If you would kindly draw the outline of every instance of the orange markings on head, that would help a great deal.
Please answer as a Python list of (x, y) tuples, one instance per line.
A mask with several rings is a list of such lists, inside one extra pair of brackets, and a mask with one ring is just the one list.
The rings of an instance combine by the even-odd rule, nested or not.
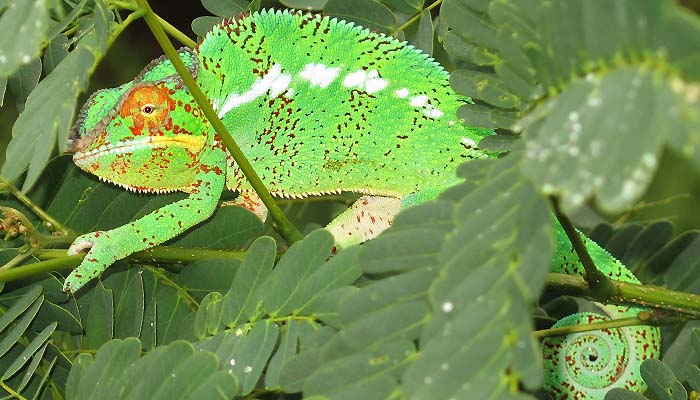
[[(146, 85), (135, 88), (128, 96), (125, 100), (120, 110), (120, 116), (123, 117), (131, 116), (134, 123), (132, 130), (135, 135), (146, 134), (161, 127), (168, 118), (169, 112), (175, 108), (175, 102), (170, 96), (167, 89), (153, 85)], [(146, 132), (143, 131), (145, 126)]]

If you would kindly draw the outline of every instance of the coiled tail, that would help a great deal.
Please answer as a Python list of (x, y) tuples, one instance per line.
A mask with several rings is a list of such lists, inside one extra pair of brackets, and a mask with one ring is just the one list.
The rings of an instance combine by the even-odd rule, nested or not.
[[(660, 333), (657, 327), (639, 325), (619, 328), (609, 328), (558, 336), (546, 337), (542, 342), (545, 376), (544, 389), (556, 399), (580, 399), (603, 400), (607, 392), (613, 388), (623, 388), (642, 393), (647, 387), (640, 374), (641, 363), (647, 358), (658, 358), (660, 354)], [(601, 314), (589, 312), (576, 313), (559, 320), (553, 327), (561, 327), (602, 322), (621, 318), (636, 317), (644, 308), (596, 304), (601, 309)], [(612, 279), (628, 282), (639, 283), (636, 277), (620, 262), (594, 242), (581, 234), (587, 249), (598, 269)], [(555, 252), (553, 272), (584, 276), (584, 271), (565, 233), (559, 224), (555, 222)]]

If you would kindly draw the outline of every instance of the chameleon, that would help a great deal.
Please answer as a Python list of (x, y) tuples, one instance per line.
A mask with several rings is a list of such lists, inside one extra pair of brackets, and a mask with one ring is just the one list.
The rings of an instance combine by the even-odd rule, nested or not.
[[(342, 192), (358, 192), (362, 197), (327, 225), (339, 249), (368, 241), (389, 227), (398, 211), (434, 199), (440, 192), (460, 182), (454, 171), (464, 161), (498, 156), (477, 146), (481, 139), (494, 134), (493, 130), (468, 126), (456, 117), (457, 108), (471, 101), (450, 88), (448, 72), (433, 59), (410, 45), (342, 20), (296, 12), (265, 10), (222, 21), (203, 37), (193, 50), (181, 49), (178, 54), (273, 196), (280, 198), (303, 198)], [(106, 181), (136, 192), (186, 192), (188, 197), (158, 209), (122, 227), (80, 235), (67, 250), (70, 255), (89, 250), (82, 261), (65, 280), (64, 291), (74, 293), (116, 261), (169, 240), (212, 215), (225, 188), (240, 193), (233, 203), (248, 209), (264, 221), (268, 212), (218, 137), (168, 59), (162, 57), (151, 62), (132, 82), (95, 92), (83, 106), (71, 134), (68, 149), (78, 167)], [(658, 356), (659, 336), (657, 328), (636, 327), (551, 338), (543, 342), (546, 375), (545, 389), (560, 399), (602, 399), (604, 389), (616, 386), (644, 390), (637, 363), (646, 358)], [(582, 270), (561, 228), (555, 225), (554, 271), (582, 275)], [(637, 281), (629, 270), (589, 239), (586, 243), (602, 271), (616, 279)], [(577, 319), (563, 319), (559, 324), (578, 324), (603, 318), (592, 314), (575, 314)], [(635, 315), (638, 309), (605, 305), (611, 316)], [(620, 355), (612, 355), (624, 341), (629, 345)], [(613, 339), (593, 339), (615, 331)]]

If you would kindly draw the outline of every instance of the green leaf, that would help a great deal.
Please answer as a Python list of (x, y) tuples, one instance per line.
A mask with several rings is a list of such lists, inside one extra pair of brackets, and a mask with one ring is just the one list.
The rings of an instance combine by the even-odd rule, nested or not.
[(80, 322), (73, 313), (72, 313), (67, 309), (45, 299), (34, 322), (42, 326), (48, 325), (52, 322), (58, 323), (58, 330), (73, 333), (81, 333), (83, 328)]
[(391, 8), (407, 14), (414, 14), (420, 12), (423, 6), (424, 0), (379, 0), (384, 4)]
[(130, 268), (128, 267), (123, 270), (109, 275), (103, 278), (104, 287), (113, 294), (113, 330), (115, 338), (139, 337), (141, 333), (144, 320), (145, 299), (144, 286), (142, 275), (136, 268)]
[(517, 97), (508, 91), (509, 90), (496, 74), (492, 74), (466, 70), (458, 70), (453, 72), (450, 78), (450, 84), (457, 92), (472, 98), (484, 101), (494, 106), (502, 108), (513, 108), (518, 106), (519, 102)]
[(34, 300), (31, 306), (23, 314), (12, 328), (4, 333), (0, 342), (0, 356), (5, 355), (25, 333), (28, 327), (36, 315), (43, 301), (43, 295)]
[[(45, 343), (42, 347), (35, 352), (31, 357), (31, 361), (29, 365), (23, 372), (22, 376), (22, 380), (19, 385), (16, 389), (16, 391), (21, 393), (22, 391), (27, 385), (34, 376), (38, 367), (43, 360), (44, 362), (44, 354), (47, 347), (49, 343)], [(53, 369), (50, 366), (46, 369), (51, 370)], [(55, 357), (51, 364), (56, 361)], [(47, 379), (45, 375), (43, 379)]]
[(92, 298), (89, 310), (85, 324), (86, 337), (86, 345), (90, 348), (95, 349), (113, 338), (114, 332), (114, 314), (113, 291), (105, 288), (102, 282), (98, 281), (92, 294)]
[(363, 244), (360, 256), (360, 264), (365, 272), (371, 274), (380, 274), (394, 271), (399, 272), (438, 264), (437, 257), (441, 245), (449, 231), (453, 228), (452, 213), (452, 204), (442, 201), (437, 201), (431, 203), (407, 209), (399, 214), (393, 223), (392, 228), (382, 233), (381, 237)]
[(1, 108), (4, 104), (4, 100), (7, 86), (8, 82), (8, 78), (0, 78), (0, 106)]
[(322, 10), (325, 6), (328, 0), (280, 0), (280, 3), (287, 7), (310, 11), (318, 10)]
[[(175, 367), (170, 375), (165, 378), (157, 392), (153, 396), (148, 398), (167, 400), (179, 398), (187, 398), (187, 396), (201, 385), (201, 382), (218, 370), (218, 361), (217, 357), (210, 353), (206, 352), (193, 354), (187, 359), (174, 365)], [(218, 397), (222, 395), (212, 388), (209, 393), (214, 394)]]
[(214, 217), (195, 229), (189, 231), (173, 240), (167, 243), (171, 245), (185, 247), (194, 247), (220, 249), (230, 249), (239, 248), (250, 239), (257, 236), (262, 232), (263, 226), (259, 218), (242, 207), (222, 207), (215, 211)]
[(235, 377), (226, 371), (218, 371), (201, 382), (199, 386), (189, 393), (187, 399), (193, 400), (202, 399), (211, 399), (220, 397), (224, 399), (228, 399), (233, 398), (238, 391), (238, 383)]
[(432, 16), (429, 10), (424, 10), (421, 14), (414, 44), (416, 47), (420, 49), (427, 54), (432, 55), (433, 53), (433, 34), (434, 36)]
[(497, 32), (494, 26), (484, 17), (483, 13), (476, 9), (470, 7), (471, 0), (445, 0), (441, 6), (440, 11), (440, 17), (460, 36), (469, 42), (488, 49), (497, 49)]
[(91, 355), (83, 353), (78, 355), (74, 360), (66, 384), (65, 394), (67, 399), (77, 399), (77, 396), (81, 380), (88, 370), (94, 363), (94, 361)]
[(27, 345), (23, 351), (5, 371), (2, 376), (1, 380), (7, 380), (12, 376), (29, 361), (30, 357), (41, 348), (43, 348), (46, 341), (55, 330), (57, 326), (56, 321), (46, 327)]
[(218, 333), (221, 322), (222, 295), (218, 292), (210, 292), (201, 301), (196, 313), (194, 325), (195, 336), (200, 339), (202, 339), (209, 335), (214, 335)]
[(386, 304), (359, 317), (349, 324), (327, 343), (324, 350), (324, 355), (329, 358), (335, 358), (365, 350), (373, 351), (391, 342), (403, 340), (413, 340), (417, 338), (422, 328), (430, 320), (430, 314), (427, 304), (423, 301), (409, 301), (407, 302), (394, 302)]
[(43, 58), (44, 70), (46, 75), (50, 74), (63, 59), (69, 54), (68, 49), (70, 45), (68, 38), (62, 34), (57, 34), (49, 43), (44, 54)]
[(675, 100), (667, 81), (659, 79), (651, 70), (632, 66), (619, 68), (602, 77), (593, 76), (573, 82), (557, 97), (540, 108), (547, 114), (547, 118), (527, 133), (527, 154), (523, 170), (547, 194), (560, 195), (564, 209), (573, 210), (595, 194), (605, 210), (621, 210), (633, 204), (645, 190), (658, 164), (660, 145), (671, 127), (667, 121), (673, 117)]
[[(0, 19), (0, 77), (8, 77), (18, 69), (21, 65), (29, 63), (39, 55), (41, 42), (46, 39), (46, 31), (49, 27), (49, 9), (45, 0), (12, 0), (1, 5), (5, 9)], [(17, 40), (19, 34), (22, 40)]]
[(302, 307), (308, 303), (308, 298), (313, 294), (304, 290), (302, 282), (320, 268), (320, 267), (330, 255), (334, 242), (332, 235), (326, 229), (320, 229), (311, 233), (303, 240), (293, 244), (278, 263), (264, 284), (259, 290), (264, 294), (263, 306), (266, 312), (272, 317), (291, 314), (294, 310)]
[(195, 297), (201, 299), (209, 292), (215, 291), (220, 292), (226, 292), (230, 288), (234, 278), (241, 264), (240, 260), (219, 259), (213, 260), (204, 259), (195, 261), (185, 266), (179, 275), (180, 283)]
[(276, 344), (279, 331), (278, 326), (268, 320), (254, 325), (250, 332), (244, 334), (239, 328), (235, 332), (227, 331), (197, 344), (197, 348), (215, 352), (221, 362), (221, 368), (226, 369), (236, 377), (240, 384), (239, 395), (245, 395), (252, 391), (268, 361)]
[(134, 338), (129, 338), (125, 340), (112, 340), (100, 347), (93, 360), (90, 356), (81, 355), (82, 360), (77, 363), (77, 367), (72, 368), (68, 378), (70, 384), (74, 389), (66, 390), (75, 394), (71, 397), (76, 399), (105, 398), (117, 398), (121, 388), (115, 387), (120, 381), (124, 372), (140, 357), (141, 346), (138, 340)]
[(700, 269), (700, 261), (698, 257), (700, 254), (700, 237), (696, 236), (673, 260), (671, 264), (663, 275), (664, 281), (669, 288), (680, 291), (685, 291), (691, 293), (700, 294), (700, 282), (694, 279), (695, 275)]
[(648, 400), (647, 397), (635, 392), (630, 391), (626, 389), (618, 388), (614, 388), (608, 392), (605, 396), (604, 400)]
[(241, 266), (238, 270), (229, 290), (225, 295), (223, 300), (222, 323), (228, 327), (232, 327), (247, 321), (255, 314), (261, 299), (256, 296), (257, 290), (266, 280), (272, 269), (274, 262), (276, 245), (274, 239), (267, 237), (261, 237), (252, 243)]
[(686, 365), (685, 370), (683, 375), (692, 390), (696, 392), (700, 392), (700, 368), (696, 365)]
[(643, 362), (640, 369), (642, 377), (649, 387), (649, 391), (655, 395), (659, 400), (686, 400), (687, 396), (687, 392), (681, 383), (676, 378), (671, 370), (660, 361), (655, 359), (648, 359)]
[[(187, 366), (187, 360), (195, 353), (192, 344), (182, 341), (176, 341), (168, 345), (156, 348), (134, 363), (121, 374), (114, 374), (120, 378), (115, 381), (113, 388), (108, 388), (109, 391), (127, 392), (130, 398), (137, 399), (153, 398), (156, 393), (172, 384), (172, 373), (181, 366)], [(201, 352), (197, 354), (203, 354), (217, 361), (210, 352)], [(187, 375), (179, 380), (190, 381)], [(118, 386), (126, 386), (124, 390)]]
[(18, 108), (20, 112), (23, 110), (25, 101), (29, 95), (36, 87), (42, 72), (42, 64), (40, 59), (36, 58), (22, 65), (9, 79), (9, 85), (11, 92), (16, 96)]
[(390, 32), (396, 28), (396, 18), (389, 8), (375, 0), (356, 0), (352, 2), (348, 2), (344, 0), (328, 0), (324, 8), (324, 14), (334, 16), (346, 20), (354, 22), (368, 29), (386, 33)]
[[(369, 316), (373, 313), (379, 312), (398, 303), (410, 301), (414, 299), (424, 297), (436, 276), (436, 269), (429, 266), (394, 276), (390, 279), (384, 279), (368, 284), (351, 296), (344, 299), (339, 306), (340, 321), (342, 325), (349, 328), (355, 322)], [(361, 341), (371, 335), (367, 333), (362, 335)]]
[[(519, 150), (502, 160), (480, 163), (489, 168), (479, 185), (464, 184), (457, 188), (463, 193), (454, 211), (455, 228), (440, 250), (439, 261), (442, 266), (429, 291), (430, 301), (435, 314), (420, 336), (421, 357), (408, 367), (403, 378), (403, 391), (417, 398), (498, 398), (509, 390), (502, 377), (508, 364), (519, 375), (526, 387), (535, 388), (541, 384), (542, 375), (538, 362), (539, 348), (532, 338), (529, 305), (534, 300), (532, 296), (540, 291), (550, 264), (549, 254), (551, 217), (545, 203), (520, 176), (518, 166)], [(470, 360), (483, 360), (477, 365)]]
[(289, 300), (288, 305), (296, 304), (295, 308), (290, 312), (297, 315), (307, 314), (318, 315), (322, 313), (322, 309), (318, 308), (319, 304), (316, 301), (330, 292), (337, 288), (346, 287), (354, 282), (361, 276), (362, 272), (358, 261), (359, 247), (352, 247), (341, 251), (321, 266), (298, 285), (299, 290), (294, 293)]
[[(8, 146), (7, 159), (2, 168), (1, 174), (8, 180), (15, 180), (25, 168), (30, 167), (23, 186), (23, 190), (28, 190), (36, 181), (51, 155), (57, 136), (67, 136), (73, 116), (78, 94), (87, 88), (87, 75), (95, 61), (95, 56), (87, 49), (80, 47), (67, 56), (46, 79), (42, 80), (32, 92), (27, 99), (24, 110), (13, 126), (13, 139)], [(39, 114), (43, 118), (36, 118)]]
[(399, 388), (395, 373), (398, 368), (416, 355), (413, 343), (409, 341), (399, 341), (385, 345), (373, 352), (355, 354), (325, 363), (312, 374), (304, 383), (303, 390), (306, 398), (316, 395), (331, 399), (386, 399)]
[(35, 285), (24, 294), (20, 299), (16, 300), (13, 304), (0, 318), (0, 332), (4, 331), (4, 330), (31, 306), (35, 304), (35, 300), (41, 295), (43, 287), (39, 285)]
[(245, 11), (247, 8), (249, 2), (245, 0), (201, 0), (202, 4), (206, 10), (217, 16), (222, 17), (226, 17), (235, 16)]
[(305, 351), (292, 358), (284, 365), (279, 378), (279, 383), (283, 391), (290, 393), (300, 392), (306, 379), (321, 365), (322, 361), (321, 349), (313, 349), (315, 350)]
[(271, 390), (281, 389), (280, 384), (280, 374), (285, 366), (297, 353), (300, 337), (310, 334), (317, 327), (314, 322), (297, 320), (292, 317), (288, 317), (285, 321), (281, 340), (278, 348), (268, 364), (265, 375), (265, 385), (266, 389)]
[(201, 16), (194, 19), (191, 24), (191, 29), (199, 38), (205, 35), (222, 19), (219, 17), (205, 16)]
[(445, 35), (443, 41), (443, 45), (447, 53), (457, 58), (477, 65), (481, 65), (485, 66), (490, 65), (494, 65), (498, 59), (494, 53), (488, 49), (470, 43), (453, 31), (448, 31)]

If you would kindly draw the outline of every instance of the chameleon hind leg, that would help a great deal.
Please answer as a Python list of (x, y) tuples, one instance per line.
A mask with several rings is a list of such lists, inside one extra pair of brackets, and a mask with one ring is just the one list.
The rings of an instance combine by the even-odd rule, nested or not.
[(326, 228), (332, 233), (336, 241), (336, 246), (341, 248), (361, 243), (374, 238), (386, 229), (391, 226), (396, 215), (402, 209), (434, 199), (441, 192), (441, 188), (430, 188), (411, 193), (402, 198), (366, 195), (361, 197), (346, 210), (328, 224)]
[[(329, 223), (326, 227), (334, 236), (338, 248), (346, 247), (364, 242), (377, 236), (391, 225), (397, 213), (402, 209), (433, 199), (442, 191), (438, 188), (433, 189), (427, 189), (408, 194), (403, 199), (392, 197), (366, 195), (359, 198), (346, 210)], [(222, 203), (222, 206), (241, 206), (254, 213), (261, 221), (265, 221), (268, 213), (267, 209), (257, 194), (251, 191), (242, 193), (234, 200)]]
[(341, 248), (364, 242), (377, 236), (391, 225), (395, 216), (401, 208), (401, 199), (397, 198), (365, 195), (356, 200), (349, 208), (339, 215), (327, 225), (326, 229), (330, 231), (335, 238), (336, 246)]

